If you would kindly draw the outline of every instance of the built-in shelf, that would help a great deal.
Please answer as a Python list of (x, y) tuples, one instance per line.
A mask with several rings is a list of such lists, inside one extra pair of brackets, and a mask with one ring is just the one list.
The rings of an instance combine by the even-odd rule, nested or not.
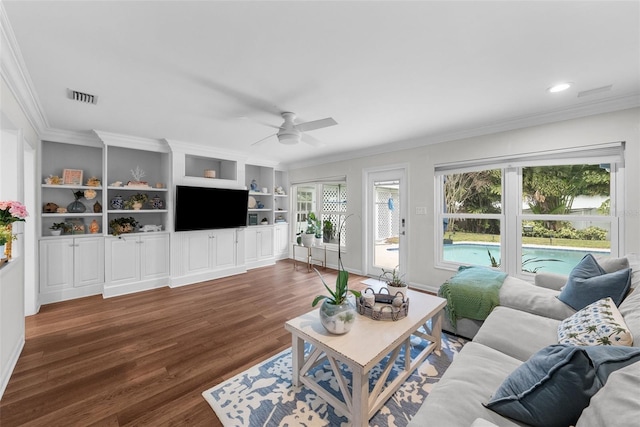
[[(185, 177), (204, 178), (214, 180), (237, 180), (237, 162), (232, 160), (205, 157), (186, 154), (185, 157)], [(213, 171), (214, 177), (205, 176), (205, 173), (212, 173), (208, 171)]]

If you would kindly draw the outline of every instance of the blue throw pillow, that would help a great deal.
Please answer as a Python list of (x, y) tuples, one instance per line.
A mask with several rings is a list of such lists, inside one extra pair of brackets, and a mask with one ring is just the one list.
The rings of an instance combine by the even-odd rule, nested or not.
[(564, 427), (575, 424), (583, 411), (589, 404), (590, 399), (604, 384), (609, 374), (617, 369), (640, 361), (640, 348), (603, 346), (583, 347), (556, 344), (543, 348), (513, 372), (501, 385), (485, 406), (502, 415), (535, 427)]
[(606, 273), (600, 266), (591, 254), (587, 254), (571, 272), (567, 282), (558, 297), (563, 302), (576, 310), (580, 310), (590, 304), (603, 298), (611, 297), (617, 306), (621, 303), (630, 288), (631, 278), (631, 269), (627, 268), (610, 273)]

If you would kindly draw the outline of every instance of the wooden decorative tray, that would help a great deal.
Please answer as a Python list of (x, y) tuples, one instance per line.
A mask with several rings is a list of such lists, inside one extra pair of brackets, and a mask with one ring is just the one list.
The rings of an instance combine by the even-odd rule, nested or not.
[[(362, 293), (361, 298), (356, 298), (356, 305), (358, 313), (376, 320), (390, 320), (395, 321), (407, 316), (409, 307), (409, 299), (399, 292), (395, 295), (390, 295), (386, 288), (381, 289), (381, 293), (377, 293), (371, 288), (367, 288)], [(366, 304), (366, 296), (374, 295), (375, 301), (373, 306)]]

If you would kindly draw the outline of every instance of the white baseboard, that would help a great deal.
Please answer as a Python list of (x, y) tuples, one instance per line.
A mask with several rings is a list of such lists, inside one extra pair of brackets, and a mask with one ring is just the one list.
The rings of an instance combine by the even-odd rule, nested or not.
[(223, 269), (215, 270), (194, 274), (171, 278), (169, 286), (172, 288), (189, 285), (210, 280), (221, 278), (244, 273), (247, 271), (246, 266), (245, 265)]
[(169, 277), (155, 279), (116, 285), (109, 285), (105, 284), (102, 294), (104, 298), (109, 298), (117, 296), (125, 295), (148, 290), (169, 286)]
[(13, 372), (17, 364), (20, 355), (26, 342), (23, 336), (16, 344), (12, 352), (7, 364), (3, 367), (0, 379), (0, 400), (1, 400)]

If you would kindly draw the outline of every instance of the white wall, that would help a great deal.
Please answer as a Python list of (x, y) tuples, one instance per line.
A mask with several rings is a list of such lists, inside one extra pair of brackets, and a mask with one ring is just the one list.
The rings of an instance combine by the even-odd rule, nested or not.
[[(362, 169), (400, 163), (409, 163), (409, 205), (407, 218), (409, 255), (406, 276), (411, 284), (427, 289), (437, 289), (442, 282), (452, 275), (452, 271), (435, 268), (435, 242), (433, 201), (434, 197), (434, 165), (443, 163), (573, 147), (578, 147), (616, 141), (626, 141), (625, 166), (626, 179), (624, 220), (625, 224), (624, 243), (626, 252), (640, 252), (640, 191), (637, 185), (640, 180), (640, 108), (625, 110), (511, 131), (430, 145), (401, 151), (291, 170), (289, 176), (291, 182), (312, 180), (330, 176), (347, 175), (349, 212), (358, 218), (363, 218), (362, 205), (363, 188)], [(351, 221), (348, 225), (349, 245), (343, 257), (344, 267), (353, 272), (363, 271), (362, 225), (360, 221)], [(428, 215), (415, 215), (415, 207), (427, 207)]]

